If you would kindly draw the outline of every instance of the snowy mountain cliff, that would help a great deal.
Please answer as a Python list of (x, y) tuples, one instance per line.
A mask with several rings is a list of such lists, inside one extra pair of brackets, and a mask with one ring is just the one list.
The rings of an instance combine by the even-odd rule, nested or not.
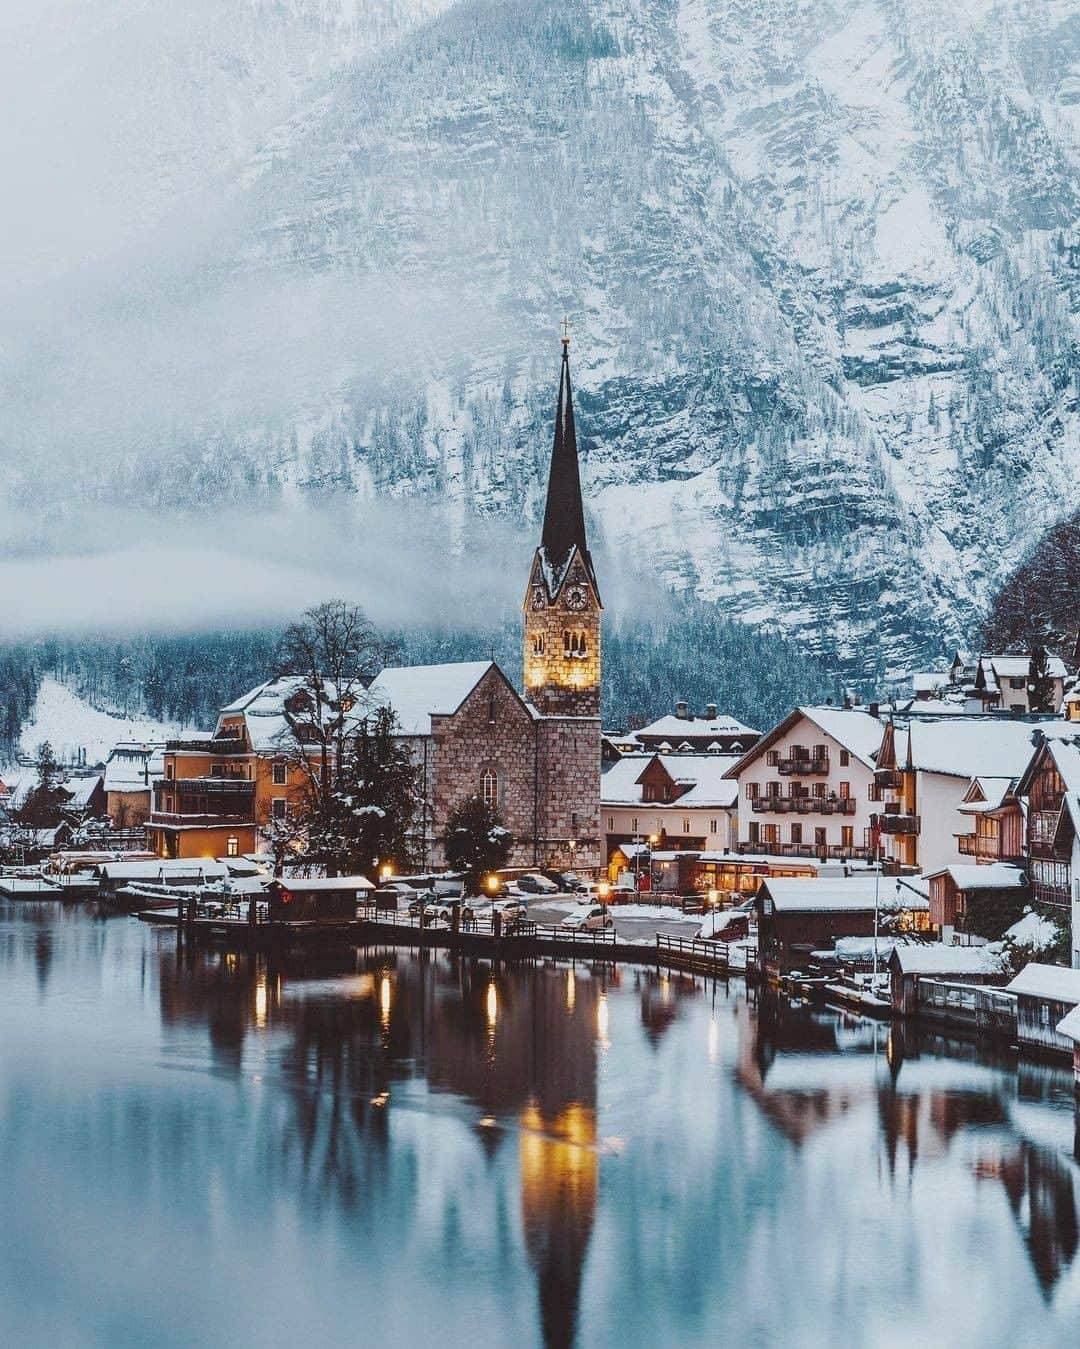
[(186, 518), (204, 532), (220, 510), (327, 522), (344, 545), (405, 502), (432, 515), (454, 549), (469, 550), (491, 520), (536, 534), (554, 393), (556, 319), (570, 314), (583, 465), (601, 561), (694, 593), (750, 623), (775, 627), (849, 673), (871, 678), (929, 658), (968, 636), (1001, 577), (1045, 526), (1080, 503), (1078, 144), (1080, 129), (1080, 18), (1071, 4), (945, 0), (429, 0), (198, 0), (173, 10), (128, 0), (48, 0), (69, 30), (30, 62), (48, 70), (49, 116), (24, 108), (18, 131), (30, 146), (63, 146), (57, 173), (33, 154), (21, 160), (0, 339), (0, 513), (14, 553), (39, 555), (72, 528), (110, 538), (114, 522)]

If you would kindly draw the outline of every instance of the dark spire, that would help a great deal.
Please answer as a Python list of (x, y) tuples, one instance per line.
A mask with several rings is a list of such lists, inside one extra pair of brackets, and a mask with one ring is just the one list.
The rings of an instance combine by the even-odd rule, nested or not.
[(563, 325), (561, 370), (553, 447), (541, 544), (550, 586), (554, 591), (560, 587), (573, 547), (578, 547), (595, 587), (593, 568), (587, 545), (568, 359), (569, 338)]

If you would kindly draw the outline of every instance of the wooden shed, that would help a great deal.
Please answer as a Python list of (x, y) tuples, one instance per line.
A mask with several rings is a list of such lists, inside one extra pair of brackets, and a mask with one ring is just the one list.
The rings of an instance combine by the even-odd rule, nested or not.
[(934, 943), (927, 945), (896, 946), (891, 953), (888, 964), (890, 975), (890, 997), (894, 1013), (905, 1016), (915, 1016), (919, 1010), (919, 978), (947, 979), (950, 983), (1004, 985), (1008, 978), (1000, 958), (984, 946), (956, 946)]
[(1030, 962), (1006, 987), (1018, 996), (1017, 1036), (1022, 1047), (1074, 1056), (1074, 1040), (1059, 1031), (1060, 1024), (1072, 1010), (1080, 1004), (1080, 969)]

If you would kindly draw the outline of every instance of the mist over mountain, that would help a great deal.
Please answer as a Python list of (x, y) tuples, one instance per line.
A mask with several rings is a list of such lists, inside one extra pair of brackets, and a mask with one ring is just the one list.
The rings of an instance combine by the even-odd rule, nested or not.
[(1080, 19), (1070, 4), (944, 0), (466, 0), (420, 3), (333, 0), (17, 1), (4, 7), (0, 61), (15, 113), (0, 133), (11, 210), (0, 226), (0, 589), (25, 596), (10, 630), (116, 618), (118, 591), (135, 621), (168, 626), (295, 611), (304, 594), (349, 593), (384, 617), (432, 604), (475, 625), (502, 616), (522, 584), (542, 501), (556, 373), (556, 320), (570, 314), (581, 454), (593, 530), (621, 610), (632, 615), (637, 577), (717, 605), (722, 615), (779, 631), (849, 678), (877, 678), (939, 654), (972, 635), (998, 584), (1047, 524), (1079, 506), (1077, 136), (1080, 125)]

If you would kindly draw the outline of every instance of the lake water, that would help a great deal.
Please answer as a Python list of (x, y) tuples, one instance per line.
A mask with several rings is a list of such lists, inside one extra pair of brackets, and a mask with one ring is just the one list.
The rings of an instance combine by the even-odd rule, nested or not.
[(1080, 1344), (1080, 1185), (1070, 1073), (992, 1058), (958, 1042), (909, 1037), (852, 1017), (759, 1001), (738, 981), (718, 986), (632, 967), (551, 966), (511, 970), (409, 952), (364, 952), (282, 964), (203, 951), (179, 960), (172, 932), (68, 908), (0, 902), (0, 1344), (17, 1346), (388, 1345), (398, 1346), (1007, 1345)]

